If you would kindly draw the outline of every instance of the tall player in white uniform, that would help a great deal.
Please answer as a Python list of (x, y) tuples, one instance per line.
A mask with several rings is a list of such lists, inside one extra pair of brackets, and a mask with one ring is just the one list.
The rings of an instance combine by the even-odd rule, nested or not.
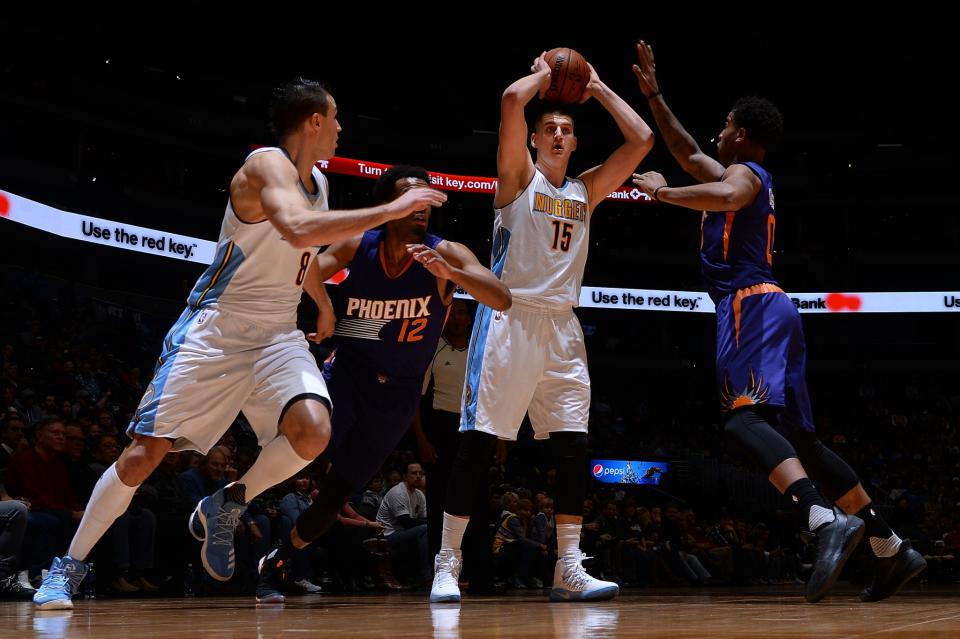
[(186, 309), (166, 337), (155, 374), (127, 431), (133, 441), (97, 483), (66, 556), (56, 559), (33, 600), (40, 609), (72, 608), (71, 598), (88, 570), (83, 560), (116, 518), (126, 511), (137, 488), (153, 471), (168, 451), (197, 450), (204, 453), (221, 437), (242, 409), (264, 447), (254, 465), (236, 482), (201, 501), (191, 520), (191, 532), (203, 540), (202, 561), (209, 574), (220, 581), (231, 578), (234, 568), (233, 533), (248, 500), (299, 471), (324, 450), (330, 437), (330, 404), (326, 386), (295, 319), (303, 282), (319, 246), (346, 239), (373, 227), (445, 201), (445, 195), (429, 188), (413, 188), (397, 199), (377, 207), (350, 211), (327, 211), (327, 181), (314, 164), (333, 155), (340, 129), (335, 100), (320, 84), (300, 78), (278, 89), (271, 120), (281, 145), (252, 152), (233, 179), (214, 261), (195, 284)]
[[(590, 391), (583, 334), (572, 308), (577, 305), (588, 246), (590, 216), (595, 207), (628, 178), (653, 144), (653, 133), (639, 115), (600, 80), (593, 69), (582, 101), (594, 98), (612, 115), (625, 141), (604, 163), (573, 178), (565, 177), (570, 158), (577, 145), (572, 116), (561, 110), (546, 110), (537, 118), (535, 131), (528, 137), (523, 108), (537, 94), (543, 95), (550, 83), (550, 70), (542, 55), (534, 61), (531, 74), (509, 85), (502, 97), (498, 157), (498, 185), (494, 204), (496, 211), (492, 269), (512, 291), (514, 307), (497, 313), (483, 306), (479, 307), (471, 338), (461, 420), (462, 442), (454, 466), (446, 501), (440, 553), (436, 557), (431, 602), (459, 601), (460, 546), (479, 479), (483, 475), (497, 438), (515, 440), (524, 415), (528, 411), (537, 439), (551, 438), (559, 455), (556, 507), (558, 554), (551, 599), (559, 601), (608, 599), (617, 595), (617, 584), (596, 580), (584, 571), (579, 543), (587, 464), (586, 435), (589, 411)], [(526, 147), (527, 141), (537, 152), (535, 163)]]

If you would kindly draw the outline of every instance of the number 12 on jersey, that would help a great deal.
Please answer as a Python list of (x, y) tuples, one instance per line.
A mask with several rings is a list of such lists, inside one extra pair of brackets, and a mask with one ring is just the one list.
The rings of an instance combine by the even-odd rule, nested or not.
[(417, 318), (412, 320), (404, 318), (398, 337), (398, 342), (413, 342), (420, 341), (424, 338), (420, 333), (426, 328), (428, 321), (426, 318)]

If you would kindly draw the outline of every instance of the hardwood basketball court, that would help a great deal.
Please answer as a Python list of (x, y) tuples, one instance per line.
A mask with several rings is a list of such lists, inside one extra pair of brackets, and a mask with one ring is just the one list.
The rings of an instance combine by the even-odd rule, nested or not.
[(77, 600), (73, 611), (35, 612), (29, 602), (0, 602), (0, 637), (39, 637), (147, 639), (209, 637), (267, 639), (316, 636), (462, 639), (478, 637), (573, 638), (577, 637), (716, 638), (883, 638), (960, 639), (960, 588), (915, 588), (882, 603), (861, 604), (853, 588), (838, 589), (833, 596), (813, 606), (804, 602), (798, 590), (781, 588), (704, 591), (679, 590), (627, 591), (614, 601), (594, 604), (550, 604), (542, 592), (493, 597), (466, 597), (461, 605), (427, 603), (427, 593), (359, 596), (316, 595), (290, 598), (284, 606), (254, 606), (251, 598), (117, 599)]

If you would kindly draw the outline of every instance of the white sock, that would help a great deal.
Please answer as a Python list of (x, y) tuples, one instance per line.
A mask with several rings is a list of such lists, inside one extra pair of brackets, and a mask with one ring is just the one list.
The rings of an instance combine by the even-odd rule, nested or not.
[(74, 536), (67, 553), (72, 558), (79, 561), (84, 561), (91, 550), (115, 520), (127, 510), (138, 487), (130, 487), (122, 482), (116, 471), (116, 464), (112, 464), (101, 476), (94, 488), (77, 531)]
[(894, 532), (890, 537), (886, 539), (878, 537), (869, 537), (869, 542), (872, 550), (876, 557), (883, 558), (888, 558), (896, 555), (900, 547), (902, 541)]
[(822, 525), (832, 522), (836, 519), (835, 515), (832, 509), (825, 508), (814, 504), (810, 509), (808, 517), (808, 528), (811, 532), (814, 531)]
[(257, 459), (248, 471), (237, 481), (245, 486), (245, 498), (248, 503), (257, 496), (266, 490), (292, 476), (308, 465), (313, 460), (305, 460), (296, 453), (286, 436), (281, 434), (268, 443), (261, 451)]
[(563, 524), (557, 523), (556, 528), (558, 551), (558, 556), (562, 558), (566, 555), (572, 554), (579, 549), (581, 530), (582, 524)]
[(470, 519), (454, 516), (444, 512), (441, 545), (441, 550), (460, 550), (463, 537)]

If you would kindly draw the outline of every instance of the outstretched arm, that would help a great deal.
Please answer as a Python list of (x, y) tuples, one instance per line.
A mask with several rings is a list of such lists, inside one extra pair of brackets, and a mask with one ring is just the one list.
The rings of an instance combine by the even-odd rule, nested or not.
[(733, 165), (724, 173), (719, 181), (681, 187), (668, 187), (662, 175), (656, 172), (650, 172), (642, 174), (634, 174), (632, 182), (646, 193), (658, 201), (696, 210), (716, 212), (740, 210), (750, 204), (756, 197), (762, 185), (759, 178), (745, 165)]
[(685, 171), (701, 183), (714, 182), (720, 179), (724, 172), (724, 168), (722, 164), (704, 153), (668, 107), (658, 85), (652, 47), (642, 40), (637, 44), (638, 64), (633, 65), (633, 71), (637, 78), (641, 91), (647, 99), (657, 125), (670, 152)]
[(278, 153), (264, 153), (251, 158), (236, 175), (231, 185), (231, 198), (250, 202), (250, 192), (258, 194), (259, 211), (254, 215), (268, 220), (293, 247), (300, 248), (325, 245), (347, 239), (392, 219), (398, 219), (429, 206), (441, 206), (446, 200), (446, 194), (424, 186), (411, 189), (395, 200), (371, 208), (348, 210), (315, 211), (307, 207), (297, 185), (299, 178), (293, 165)]

